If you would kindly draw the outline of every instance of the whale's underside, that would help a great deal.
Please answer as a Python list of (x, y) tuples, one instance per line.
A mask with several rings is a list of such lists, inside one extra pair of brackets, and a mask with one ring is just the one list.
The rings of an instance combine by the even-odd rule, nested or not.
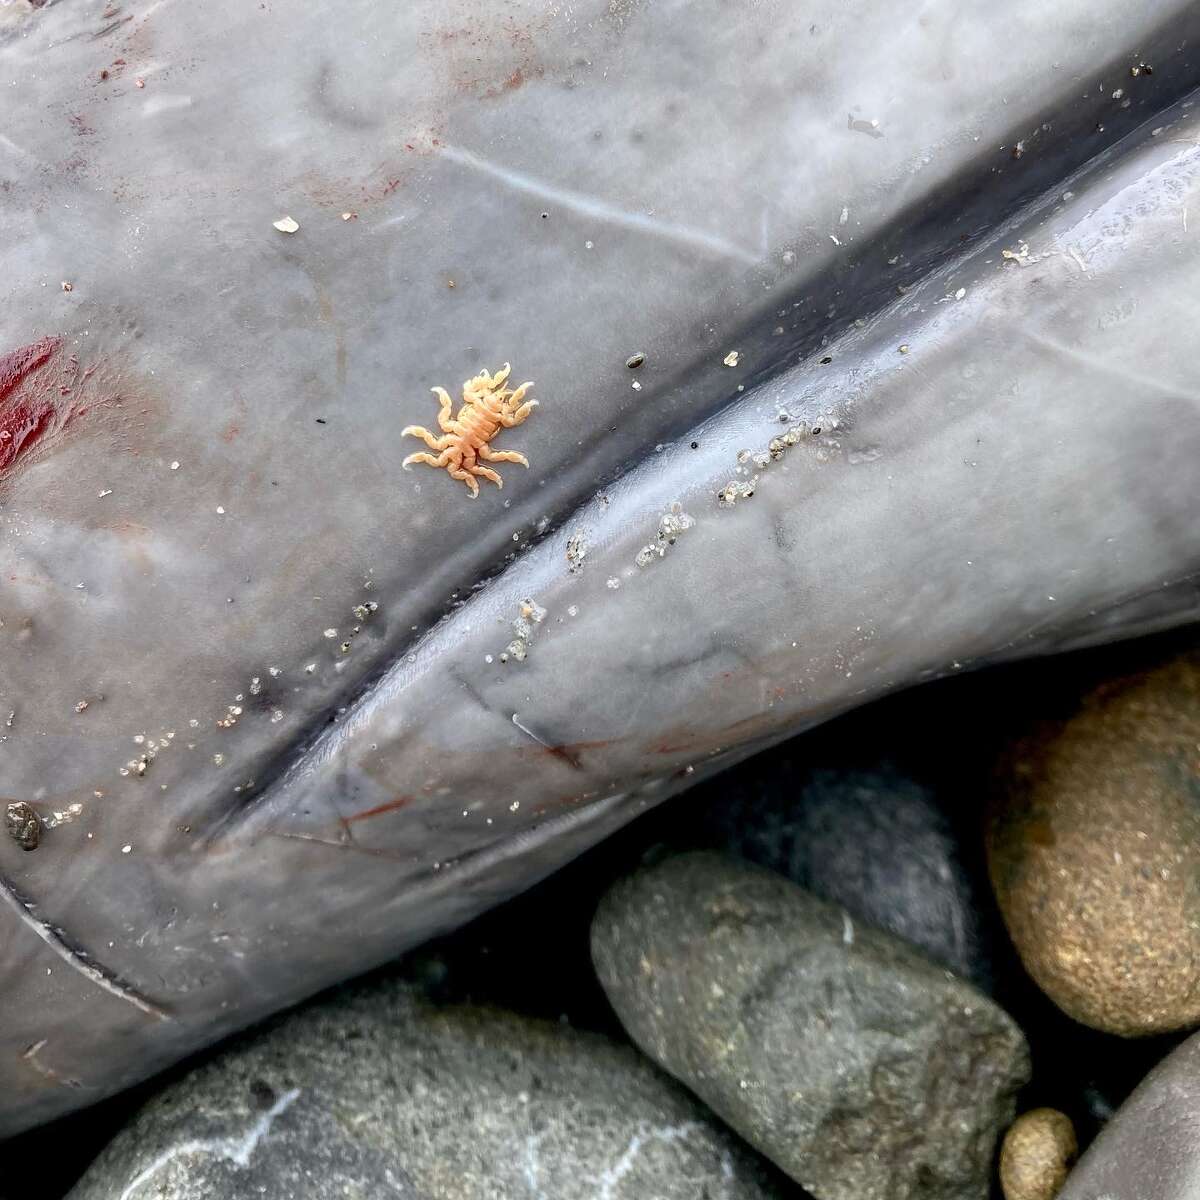
[[(0, 792), (16, 814), (0, 849), (0, 1136), (109, 1095), (219, 1036), (448, 928), (540, 878), (642, 809), (754, 751), (891, 690), (998, 660), (1114, 638), (1195, 618), (1200, 604), (1200, 131), (1195, 112), (1200, 11), (1181, 0), (1001, 5), (610, 0), (183, 4), (176, 0), (0, 0)], [(479, 494), (424, 464), (402, 472), (412, 423), (436, 428), (438, 386), (459, 400), (462, 381), (508, 362), (540, 405), (495, 445), (527, 456)]]

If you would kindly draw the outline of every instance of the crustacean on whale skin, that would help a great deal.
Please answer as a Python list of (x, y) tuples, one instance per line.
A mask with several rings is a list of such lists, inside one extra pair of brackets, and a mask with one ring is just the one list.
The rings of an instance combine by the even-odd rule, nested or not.
[(524, 383), (514, 390), (504, 387), (512, 367), (507, 363), (493, 375), (486, 370), (463, 383), (463, 401), (457, 415), (451, 416), (453, 401), (445, 388), (435, 387), (431, 389), (441, 402), (437, 420), (444, 435), (436, 437), (423, 426), (409, 425), (402, 432), (402, 436), (417, 436), (438, 453), (418, 452), (405, 457), (402, 467), (418, 462), (444, 469), (454, 478), (464, 481), (474, 499), (480, 491), (475, 476), (483, 476), (502, 488), (503, 482), (499, 473), (479, 462), (513, 462), (528, 467), (528, 460), (519, 452), (491, 450), (490, 443), (501, 429), (522, 424), (537, 404), (536, 400), (522, 401), (532, 382)]

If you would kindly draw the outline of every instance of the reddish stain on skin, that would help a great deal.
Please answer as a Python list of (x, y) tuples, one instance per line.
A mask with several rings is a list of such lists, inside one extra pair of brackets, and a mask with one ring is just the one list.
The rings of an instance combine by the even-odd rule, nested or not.
[(345, 819), (347, 825), (358, 821), (370, 819), (376, 816), (400, 809), (408, 805), (415, 798), (409, 795), (400, 795), (393, 800), (355, 814)]
[(96, 366), (82, 370), (76, 355), (60, 356), (63, 339), (57, 336), (48, 336), (0, 356), (0, 482), (9, 468), (14, 468), (40, 448), (44, 448), (71, 426), (76, 418), (86, 415), (92, 408), (120, 404), (118, 396), (99, 397), (94, 395), (84, 404)]
[(0, 473), (10, 467), (35, 446), (38, 442), (61, 418), (53, 393), (55, 389), (41, 376), (43, 367), (50, 361), (61, 347), (62, 339), (57, 337), (45, 337), (36, 342), (0, 356)]

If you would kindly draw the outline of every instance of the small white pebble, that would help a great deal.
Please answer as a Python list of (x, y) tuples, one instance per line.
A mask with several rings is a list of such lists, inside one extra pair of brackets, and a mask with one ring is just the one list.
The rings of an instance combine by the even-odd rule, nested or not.
[(113, 490), (111, 489), (103, 489), (98, 494), (98, 498), (104, 498), (112, 494)]
[(740, 355), (740, 351), (736, 350), (732, 350), (726, 354), (723, 360), (724, 365), (728, 367), (734, 367), (738, 365)]
[(132, 849), (132, 844), (125, 844), (121, 849), (122, 854), (127, 854), (131, 853)]
[(223, 506), (217, 506), (215, 511), (219, 515), (225, 515), (225, 510)]
[(292, 234), (298, 231), (300, 227), (298, 222), (289, 216), (285, 216), (273, 222), (273, 226), (282, 233)]
[(175, 471), (179, 470), (181, 463), (176, 460), (171, 462), (170, 466), (170, 470)]

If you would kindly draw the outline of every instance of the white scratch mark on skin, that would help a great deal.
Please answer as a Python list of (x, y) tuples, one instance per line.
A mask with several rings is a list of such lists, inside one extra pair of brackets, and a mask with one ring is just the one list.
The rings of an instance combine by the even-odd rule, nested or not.
[(165, 5), (174, 1), (172, 0), (158, 0), (139, 14), (139, 19), (143, 21)]
[(255, 1121), (241, 1138), (228, 1137), (191, 1140), (171, 1148), (159, 1155), (130, 1182), (121, 1193), (120, 1200), (132, 1200), (139, 1189), (178, 1156), (208, 1154), (225, 1159), (244, 1169), (248, 1166), (258, 1146), (267, 1135), (275, 1119), (290, 1107), (300, 1095), (300, 1089), (292, 1089), (283, 1095)]
[(842, 940), (844, 945), (850, 946), (854, 945), (855, 933), (853, 922), (849, 914), (844, 911), (842, 912), (843, 926), (843, 931)]
[(142, 112), (143, 117), (150, 117), (165, 112), (191, 107), (193, 100), (190, 95), (180, 94), (164, 94), (149, 96), (143, 105)]
[(1114, 364), (1079, 350), (1028, 327), (1017, 325), (1016, 329), (1033, 344), (1071, 361), (1124, 382), (1143, 391), (1149, 390), (1174, 399), (1183, 399), (1195, 404), (1199, 398), (1196, 394), (1150, 376), (1138, 376)]
[(514, 725), (524, 733), (544, 747), (551, 748), (550, 744), (536, 734), (519, 720), (518, 714), (514, 713), (511, 718)]
[(30, 153), (4, 134), (0, 134), (0, 146), (3, 146), (12, 153), (20, 157), (30, 157)]
[(61, 1076), (51, 1067), (41, 1062), (38, 1056), (40, 1052), (48, 1043), (48, 1039), (43, 1038), (29, 1046), (22, 1055), (22, 1059), (41, 1075), (53, 1082), (75, 1089), (80, 1089), (85, 1086), (76, 1079)]
[(0, 877), (0, 898), (18, 917), (24, 925), (30, 929), (52, 950), (73, 969), (107, 992), (132, 1005), (144, 1013), (165, 1021), (171, 1020), (169, 1014), (87, 961), (81, 954), (66, 943), (51, 925), (40, 920), (32, 914), (24, 901), (12, 890), (5, 880)]
[(493, 177), (515, 190), (561, 206), (587, 217), (684, 244), (750, 265), (757, 265), (761, 257), (743, 247), (711, 233), (688, 226), (656, 219), (641, 213), (631, 212), (580, 193), (561, 188), (500, 166), (463, 149), (444, 145), (439, 149), (442, 155), (452, 161)]

